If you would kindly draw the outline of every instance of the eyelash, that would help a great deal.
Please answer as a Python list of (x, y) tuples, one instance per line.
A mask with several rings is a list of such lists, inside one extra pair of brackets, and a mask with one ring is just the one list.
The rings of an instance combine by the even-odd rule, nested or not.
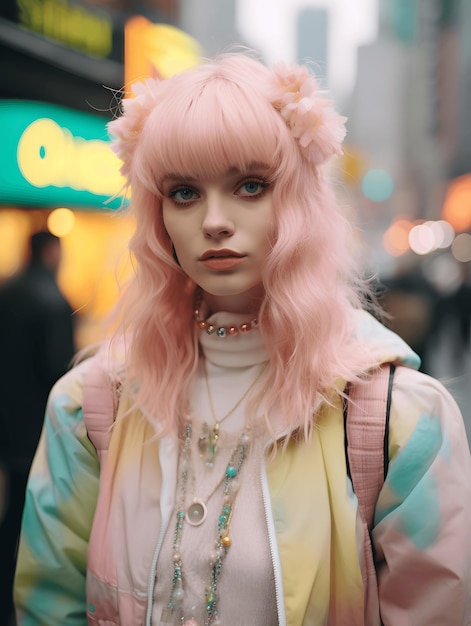
[[(172, 199), (175, 204), (181, 206), (186, 206), (190, 204), (199, 197), (198, 192), (191, 187), (186, 185), (183, 185), (172, 190), (168, 194), (168, 198)], [(267, 181), (263, 179), (251, 178), (247, 178), (247, 179), (239, 183), (236, 188), (237, 192), (243, 187), (251, 183), (257, 184), (260, 188), (256, 193), (236, 194), (248, 200), (260, 198), (265, 192), (269, 185)], [(176, 196), (183, 191), (190, 191), (197, 197), (193, 197), (185, 201), (178, 200)]]
[(244, 181), (238, 185), (237, 189), (239, 190), (243, 187), (251, 183), (254, 183), (260, 186), (259, 190), (256, 193), (244, 195), (245, 198), (258, 198), (264, 194), (266, 190), (269, 186), (269, 184), (266, 180), (254, 178), (249, 178)]
[(190, 191), (194, 194), (198, 193), (190, 187), (188, 186), (181, 186), (169, 192), (168, 197), (173, 200), (174, 203), (178, 205), (183, 206), (190, 204), (194, 199), (195, 198), (192, 198), (186, 201), (179, 201), (176, 197), (177, 194), (183, 191)]

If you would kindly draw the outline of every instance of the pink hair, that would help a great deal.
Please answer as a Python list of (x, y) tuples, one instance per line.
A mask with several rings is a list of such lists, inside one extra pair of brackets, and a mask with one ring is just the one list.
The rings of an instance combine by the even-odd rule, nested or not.
[(192, 317), (195, 286), (185, 275), (173, 258), (171, 242), (163, 225), (160, 182), (167, 173), (209, 178), (219, 176), (234, 166), (242, 170), (253, 162), (268, 164), (273, 182), (273, 207), (276, 236), (264, 270), (265, 297), (260, 312), (260, 329), (265, 339), (270, 359), (263, 400), (266, 412), (276, 403), (290, 428), (301, 423), (307, 436), (313, 425), (313, 408), (326, 398), (338, 379), (355, 380), (366, 366), (366, 355), (353, 336), (352, 309), (361, 307), (363, 283), (351, 255), (352, 229), (338, 207), (322, 166), (316, 166), (303, 157), (298, 144), (283, 118), (270, 102), (273, 73), (254, 59), (242, 54), (229, 54), (156, 84), (152, 89), (153, 106), (144, 116), (125, 166), (132, 193), (131, 206), (137, 225), (129, 248), (136, 262), (136, 274), (121, 303), (124, 335), (132, 334), (127, 357), (128, 372), (131, 383), (139, 388), (137, 400), (166, 430), (187, 410), (189, 388), (198, 358), (197, 328)]

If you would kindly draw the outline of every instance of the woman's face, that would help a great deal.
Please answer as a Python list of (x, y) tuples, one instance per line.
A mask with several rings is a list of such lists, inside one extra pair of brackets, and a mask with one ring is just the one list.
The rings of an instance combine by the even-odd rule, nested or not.
[(223, 310), (231, 312), (251, 312), (257, 309), (263, 297), (262, 274), (265, 259), (271, 248), (271, 237), (273, 229), (272, 186), (267, 180), (267, 166), (253, 165), (242, 173), (234, 168), (216, 180), (193, 179), (177, 176), (167, 176), (163, 182), (163, 220), (182, 269), (205, 293), (205, 298), (212, 311)]

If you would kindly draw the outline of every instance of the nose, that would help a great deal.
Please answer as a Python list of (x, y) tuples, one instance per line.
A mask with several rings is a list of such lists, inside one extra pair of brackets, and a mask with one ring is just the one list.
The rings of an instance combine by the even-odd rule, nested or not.
[(206, 209), (202, 224), (202, 230), (205, 237), (209, 239), (218, 239), (232, 236), (235, 230), (235, 226), (233, 221), (230, 216), (229, 208), (220, 193), (209, 193), (206, 199)]

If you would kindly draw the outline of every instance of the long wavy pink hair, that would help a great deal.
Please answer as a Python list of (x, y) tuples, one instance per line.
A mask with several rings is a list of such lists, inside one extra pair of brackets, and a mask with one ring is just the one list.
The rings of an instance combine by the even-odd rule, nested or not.
[(121, 302), (124, 336), (128, 337), (127, 370), (130, 383), (138, 390), (137, 401), (155, 421), (167, 430), (187, 408), (189, 389), (199, 355), (196, 329), (193, 318), (195, 287), (174, 260), (170, 239), (163, 225), (160, 183), (166, 174), (179, 174), (196, 178), (218, 177), (232, 167), (242, 169), (252, 162), (268, 164), (273, 182), (273, 211), (275, 226), (275, 239), (264, 268), (265, 297), (259, 315), (261, 332), (265, 339), (270, 359), (263, 399), (266, 412), (276, 403), (289, 426), (301, 423), (307, 436), (314, 423), (313, 410), (328, 394), (337, 379), (354, 380), (366, 365), (365, 353), (354, 337), (352, 325), (352, 309), (362, 307), (362, 280), (351, 255), (352, 230), (337, 204), (323, 168), (314, 166), (304, 159), (297, 143), (279, 112), (270, 103), (269, 96), (272, 74), (263, 64), (243, 54), (229, 54), (154, 85), (152, 89), (153, 105), (134, 128), (134, 146), (123, 166), (132, 190), (131, 207), (137, 226), (130, 243), (130, 251), (135, 261), (135, 275)]

